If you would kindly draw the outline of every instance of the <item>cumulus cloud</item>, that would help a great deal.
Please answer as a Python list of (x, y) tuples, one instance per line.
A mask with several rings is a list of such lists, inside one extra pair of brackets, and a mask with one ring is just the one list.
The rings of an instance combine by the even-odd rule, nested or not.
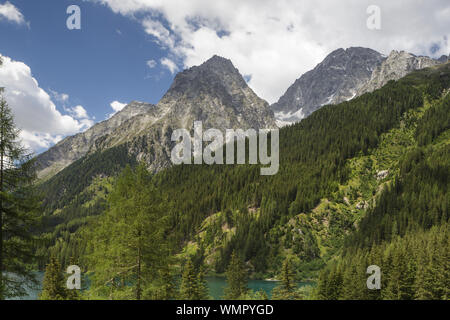
[(173, 74), (178, 70), (178, 68), (176, 64), (170, 59), (166, 57), (167, 58), (162, 58), (161, 61), (160, 60), (162, 66), (166, 68)]
[[(340, 1), (318, 0), (284, 0), (280, 1), (264, 0), (220, 0), (216, 1), (202, 0), (179, 1), (175, 0), (90, 0), (103, 3), (116, 13), (139, 20), (147, 34), (169, 51), (172, 62), (182, 63), (185, 68), (200, 64), (215, 54), (230, 58), (239, 70), (250, 77), (249, 84), (256, 93), (270, 102), (276, 101), (293, 81), (305, 72), (311, 69), (333, 50), (341, 47), (358, 46), (369, 47), (388, 55), (392, 49), (404, 50), (417, 54), (437, 56), (450, 53), (450, 2), (446, 0), (430, 0), (425, 2), (421, 0), (395, 1), (389, 0), (350, 0)], [(378, 5), (381, 10), (381, 30), (369, 30), (366, 23), (368, 18), (367, 9), (370, 5)], [(430, 48), (438, 48), (436, 52)]]
[(118, 112), (122, 110), (127, 104), (126, 103), (122, 103), (118, 101), (112, 101), (110, 105), (112, 109), (116, 112)]
[(0, 4), (0, 21), (2, 20), (6, 20), (20, 25), (27, 24), (23, 15), (17, 7), (16, 7), (8, 1), (7, 0), (4, 4)]
[(156, 67), (157, 63), (155, 60), (148, 60), (146, 63), (147, 66), (151, 69), (155, 67)]
[[(40, 87), (37, 81), (32, 75), (31, 69), (25, 63), (12, 60), (11, 58), (2, 56), (3, 64), (0, 68), (0, 87), (5, 87), (4, 97), (14, 113), (16, 125), (21, 129), (21, 137), (25, 146), (35, 151), (40, 151), (51, 146), (60, 140), (65, 136), (74, 134), (87, 129), (94, 123), (88, 116), (84, 109), (80, 106), (75, 107), (67, 114), (63, 115), (57, 109), (49, 94)], [(66, 95), (60, 95), (61, 99), (65, 99)]]
[(110, 105), (114, 112), (108, 114), (108, 118), (110, 118), (118, 112), (122, 110), (127, 104), (126, 103), (122, 103), (118, 101), (114, 101), (110, 103)]

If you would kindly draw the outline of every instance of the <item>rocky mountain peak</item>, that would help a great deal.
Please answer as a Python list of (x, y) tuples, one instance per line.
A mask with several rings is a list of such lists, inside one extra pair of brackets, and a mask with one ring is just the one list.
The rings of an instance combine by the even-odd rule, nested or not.
[(381, 54), (372, 49), (359, 47), (351, 47), (347, 49), (340, 48), (332, 52), (320, 63), (312, 70), (301, 76), (271, 108), (275, 112), (280, 124), (299, 121), (324, 105), (329, 104), (336, 104), (350, 99), (354, 97), (359, 87), (369, 79), (374, 69), (386, 58)]
[(440, 63), (444, 63), (448, 62), (449, 58), (450, 60), (450, 55), (446, 56), (448, 55), (443, 55), (438, 59), (436, 60), (440, 62)]
[(440, 64), (441, 62), (425, 56), (417, 56), (411, 53), (393, 50), (386, 59), (386, 60), (375, 69), (370, 79), (363, 87), (358, 90), (358, 95), (373, 91), (382, 87), (388, 82), (392, 80), (398, 80), (401, 78), (414, 71)]
[(237, 89), (244, 89), (247, 85), (245, 81), (239, 72), (234, 66), (231, 61), (222, 57), (216, 55), (200, 65), (192, 67), (177, 74), (172, 85), (162, 100), (163, 101), (174, 99), (178, 99), (182, 96), (188, 95), (189, 98), (193, 98), (200, 94), (218, 94), (229, 93)]

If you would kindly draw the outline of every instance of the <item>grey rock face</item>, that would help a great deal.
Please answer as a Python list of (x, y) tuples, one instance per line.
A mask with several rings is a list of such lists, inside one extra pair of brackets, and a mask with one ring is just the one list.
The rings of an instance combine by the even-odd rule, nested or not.
[(351, 99), (356, 96), (358, 91), (370, 78), (374, 69), (382, 63), (385, 58), (383, 55), (371, 49), (358, 47), (354, 47), (346, 49), (338, 49), (330, 54), (318, 65), (312, 70), (301, 76), (286, 92), (277, 103), (273, 104), (271, 107), (280, 123), (287, 122), (296, 122), (306, 117), (324, 105), (335, 104)]
[(169, 90), (157, 105), (134, 102), (129, 105), (110, 119), (94, 126), (86, 132), (65, 139), (41, 155), (37, 157), (40, 177), (51, 176), (81, 157), (94, 151), (107, 149), (111, 147), (126, 143), (130, 153), (140, 161), (146, 162), (150, 170), (157, 171), (170, 165), (170, 154), (174, 144), (171, 140), (171, 134), (174, 130), (182, 128), (192, 130), (194, 121), (202, 121), (204, 130), (211, 128), (220, 129), (223, 133), (227, 129), (252, 129), (276, 128), (274, 115), (267, 102), (259, 98), (249, 87), (239, 72), (229, 60), (215, 56), (199, 66), (193, 67), (178, 74)]
[(436, 60), (440, 62), (440, 63), (444, 63), (448, 62), (450, 56), (444, 55), (443, 55), (438, 59)]
[(252, 129), (276, 128), (275, 118), (267, 102), (259, 98), (249, 87), (239, 72), (229, 60), (216, 56), (199, 66), (193, 67), (178, 74), (169, 90), (155, 107), (155, 118), (150, 121), (143, 115), (126, 122), (119, 127), (105, 139), (100, 147), (104, 149), (127, 142), (129, 143), (129, 152), (135, 154), (139, 160), (147, 163), (150, 170), (155, 172), (171, 165), (170, 156), (174, 144), (171, 140), (171, 133), (177, 129), (186, 129), (192, 132), (194, 121), (202, 121), (204, 130), (211, 128), (220, 129), (224, 134), (226, 129)]
[(150, 104), (138, 102), (132, 102), (119, 112), (112, 116), (112, 117), (93, 126), (85, 132), (72, 136), (67, 137), (45, 152), (36, 157), (36, 162), (39, 178), (44, 179), (55, 174), (82, 157), (94, 146), (95, 142), (98, 138), (106, 136), (112, 132), (123, 123), (136, 116), (150, 112), (155, 106)]
[(420, 56), (416, 56), (410, 53), (403, 51), (398, 52), (394, 50), (390, 54), (382, 64), (375, 69), (370, 79), (358, 92), (358, 96), (365, 93), (373, 91), (382, 87), (392, 80), (398, 80), (401, 78), (414, 71), (440, 64), (441, 62), (428, 57)]

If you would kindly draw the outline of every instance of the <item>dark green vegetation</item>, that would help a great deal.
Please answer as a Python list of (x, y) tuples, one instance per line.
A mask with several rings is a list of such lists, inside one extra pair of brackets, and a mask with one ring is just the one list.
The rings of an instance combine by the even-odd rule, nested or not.
[[(430, 96), (434, 99), (433, 107), (429, 108), (418, 124), (415, 136), (417, 143), (411, 150), (404, 155), (399, 163), (399, 173), (391, 183), (384, 188), (375, 205), (361, 222), (357, 231), (347, 238), (342, 256), (321, 274), (318, 290), (318, 297), (325, 299), (449, 299), (450, 295), (449, 219), (450, 197), (449, 183), (450, 179), (450, 154), (449, 133), (450, 95), (446, 94), (442, 99), (437, 95)], [(364, 286), (365, 271), (368, 265), (379, 265), (383, 273), (382, 290), (371, 294)]]
[[(282, 277), (286, 284), (278, 292), (278, 296), (290, 298), (296, 296), (289, 279), (316, 278), (322, 269), (316, 295), (320, 298), (448, 298), (446, 291), (430, 291), (430, 286), (440, 281), (440, 287), (450, 287), (436, 273), (448, 271), (448, 232), (443, 232), (448, 226), (449, 141), (449, 110), (450, 64), (416, 72), (397, 82), (391, 82), (381, 89), (336, 106), (326, 106), (298, 124), (280, 130), (280, 170), (276, 176), (260, 176), (260, 167), (247, 165), (177, 166), (146, 178), (139, 192), (149, 187), (149, 202), (163, 197), (168, 206), (159, 212), (164, 222), (159, 230), (151, 210), (139, 217), (146, 228), (140, 232), (160, 232), (165, 235), (161, 242), (174, 256), (174, 261), (156, 269), (169, 276), (184, 258), (192, 259), (193, 268), (206, 267), (209, 272), (222, 273), (237, 265), (232, 253), (241, 258), (249, 275), (256, 277)], [(118, 248), (131, 229), (108, 231), (115, 223), (105, 224), (109, 218), (126, 225), (127, 217), (118, 208), (133, 197), (112, 178), (127, 164), (136, 166), (125, 145), (83, 158), (39, 186), (46, 195), (46, 244), (40, 247), (39, 253), (57, 256), (64, 266), (73, 255), (90, 271), (115, 270), (120, 266), (113, 255), (98, 257), (99, 262), (93, 265), (86, 257), (95, 254), (87, 245), (97, 246), (99, 241), (93, 242), (90, 237), (103, 236), (102, 240)], [(105, 296), (140, 298), (139, 279), (151, 281), (138, 274), (134, 265), (124, 263), (131, 271), (113, 279), (119, 281), (117, 291), (99, 294)], [(367, 293), (365, 270), (370, 263), (380, 265), (383, 273), (382, 293)], [(170, 297), (160, 280), (152, 278), (147, 297)], [(183, 278), (186, 283), (199, 284), (188, 264)], [(399, 277), (406, 282), (405, 289), (396, 287)], [(431, 239), (436, 239), (435, 251), (427, 247)], [(185, 296), (190, 297), (198, 293), (183, 289)], [(413, 247), (416, 253), (405, 256)], [(419, 269), (427, 267), (428, 276)], [(138, 214), (130, 208), (126, 214)], [(113, 201), (120, 193), (121, 201)], [(131, 261), (136, 261), (135, 249)]]
[(77, 290), (68, 290), (66, 286), (66, 280), (63, 275), (61, 271), (61, 267), (57, 259), (51, 256), (50, 261), (46, 267), (46, 270), (43, 281), (43, 286), (41, 294), (39, 296), (39, 300), (79, 300), (80, 298), (79, 294)]
[(31, 268), (35, 260), (35, 254), (33, 250), (37, 240), (31, 231), (37, 226), (39, 213), (39, 200), (33, 186), (35, 175), (33, 164), (24, 149), (20, 146), (19, 137), (19, 132), (15, 126), (12, 112), (2, 94), (4, 89), (0, 88), (0, 300), (8, 298), (23, 296), (26, 292), (26, 284), (32, 286), (36, 282)]

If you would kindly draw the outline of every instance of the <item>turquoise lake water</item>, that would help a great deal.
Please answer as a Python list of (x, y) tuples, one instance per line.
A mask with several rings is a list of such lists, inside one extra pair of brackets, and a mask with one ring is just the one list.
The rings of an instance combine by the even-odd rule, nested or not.
[[(224, 289), (226, 287), (226, 283), (225, 278), (219, 277), (206, 277), (206, 281), (208, 285), (209, 289), (210, 296), (217, 300), (222, 298)], [(278, 282), (274, 281), (258, 280), (249, 280), (248, 287), (255, 291), (264, 290), (267, 294), (270, 299), (272, 289), (278, 285)], [(36, 300), (41, 290), (41, 286), (33, 290), (28, 290), (28, 295), (19, 299), (21, 300)], [(41, 272), (37, 274), (38, 283), (42, 283), (44, 273)], [(311, 285), (311, 283), (305, 283), (302, 282), (298, 283), (299, 288), (306, 285)]]

